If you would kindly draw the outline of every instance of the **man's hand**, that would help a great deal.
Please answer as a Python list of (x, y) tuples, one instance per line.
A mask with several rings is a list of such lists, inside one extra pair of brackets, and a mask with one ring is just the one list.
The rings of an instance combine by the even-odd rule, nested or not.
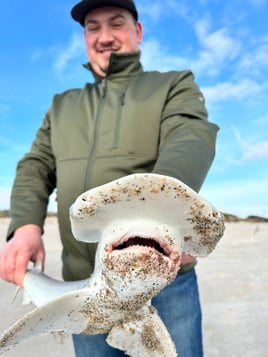
[(29, 261), (36, 262), (39, 258), (42, 263), (42, 269), (44, 269), (45, 253), (44, 246), (42, 240), (41, 232), (41, 228), (36, 225), (30, 224), (19, 227), (15, 232), (11, 240), (7, 243), (0, 255), (0, 277), (7, 281), (14, 283), (21, 287), (23, 286), (24, 277)]
[(184, 265), (192, 262), (196, 260), (196, 257), (190, 256), (192, 255), (184, 254), (183, 253), (181, 261), (181, 265)]

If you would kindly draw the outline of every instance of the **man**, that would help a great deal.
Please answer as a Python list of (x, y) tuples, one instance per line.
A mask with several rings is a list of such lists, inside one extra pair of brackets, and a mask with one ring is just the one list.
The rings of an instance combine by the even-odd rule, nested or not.
[[(31, 150), (18, 164), (11, 200), (11, 222), (8, 233), (8, 242), (0, 256), (0, 277), (21, 286), (28, 262), (41, 258), (44, 268), (45, 254), (42, 238), (43, 227), (49, 194), (57, 187), (58, 216), (60, 232), (63, 245), (63, 276), (66, 281), (87, 278), (93, 270), (95, 246), (77, 242), (71, 233), (68, 211), (75, 198), (84, 191), (128, 174), (142, 172), (152, 172), (176, 177), (198, 191), (203, 182), (215, 154), (215, 139), (218, 127), (208, 122), (203, 96), (194, 82), (191, 71), (162, 73), (158, 72), (144, 72), (139, 60), (140, 54), (138, 47), (142, 39), (142, 28), (134, 2), (130, 0), (83, 0), (73, 7), (71, 14), (84, 28), (84, 36), (89, 62), (86, 67), (93, 72), (95, 79), (93, 84), (87, 83), (84, 88), (70, 90), (55, 96), (32, 145)], [(180, 356), (196, 357), (202, 356), (201, 316), (196, 278), (194, 268), (195, 258), (184, 255), (182, 259), (182, 267), (175, 281), (158, 295), (153, 301), (173, 338)], [(124, 356), (122, 352), (111, 348), (105, 342), (105, 336), (74, 335), (73, 339), (77, 356)]]

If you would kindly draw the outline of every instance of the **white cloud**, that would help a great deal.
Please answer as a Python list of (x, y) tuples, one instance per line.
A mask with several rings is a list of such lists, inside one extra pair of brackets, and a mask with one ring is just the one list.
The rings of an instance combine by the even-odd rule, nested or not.
[(249, 79), (245, 79), (235, 83), (231, 82), (227, 82), (219, 83), (214, 86), (210, 87), (203, 87), (202, 90), (208, 102), (213, 102), (220, 101), (233, 98), (238, 99), (242, 99), (259, 93), (266, 89), (267, 84), (261, 84)]
[(229, 163), (237, 165), (245, 164), (251, 162), (258, 160), (263, 160), (268, 159), (268, 140), (260, 140), (259, 137), (263, 134), (256, 131), (254, 136), (248, 131), (247, 136), (243, 136), (238, 128), (233, 128), (237, 144), (240, 150), (241, 154), (240, 159), (236, 160), (230, 160)]
[(265, 141), (261, 142), (249, 145), (245, 150), (241, 159), (240, 162), (245, 163), (251, 161), (253, 161), (263, 159), (268, 159), (268, 141)]
[(226, 28), (221, 28), (214, 31), (210, 31), (210, 23), (205, 20), (200, 20), (195, 26), (196, 34), (198, 39), (201, 46), (201, 50), (197, 56), (197, 60), (192, 61), (192, 67), (195, 71), (200, 72), (203, 70), (206, 70), (206, 75), (215, 75), (221, 72), (222, 68), (226, 66), (227, 63), (237, 57), (239, 53), (241, 46), (240, 41), (231, 36)]
[(253, 119), (252, 123), (256, 125), (257, 124), (261, 125), (265, 125), (268, 124), (268, 113), (266, 114), (261, 117), (257, 119)]
[(239, 63), (238, 64), (238, 70), (244, 73), (251, 73), (251, 75), (263, 75), (263, 70), (268, 68), (268, 37), (263, 37), (265, 38), (260, 38), (254, 39), (253, 44), (250, 44), (248, 48), (244, 50)]
[[(170, 50), (157, 40), (152, 38), (143, 43), (141, 47), (142, 53), (142, 61), (146, 70), (158, 70), (165, 71), (177, 69), (182, 70), (188, 68), (192, 69), (197, 76), (202, 76), (202, 74), (219, 75), (219, 79), (225, 72), (227, 66), (231, 67), (227, 64), (233, 61), (233, 69), (229, 75), (230, 79), (216, 84), (212, 86), (202, 87), (205, 96), (208, 103), (217, 102), (232, 99), (240, 100), (254, 96), (267, 90), (268, 82), (262, 82), (254, 78), (254, 73), (251, 71), (247, 71), (247, 76), (239, 76), (239, 67), (241, 72), (243, 66), (253, 67), (254, 58), (247, 59), (248, 63), (246, 63), (246, 55), (241, 59), (240, 53), (241, 45), (240, 40), (233, 39), (226, 29), (222, 28), (215, 31), (210, 31), (210, 23), (203, 20), (196, 23), (196, 32), (201, 48), (195, 57), (190, 58), (185, 56), (170, 54)], [(267, 51), (260, 47), (254, 55), (259, 62), (268, 63), (268, 48)], [(240, 79), (231, 79), (232, 77)]]
[(154, 39), (149, 39), (151, 40), (146, 41), (141, 45), (142, 57), (142, 62), (145, 70), (154, 70), (167, 71), (176, 69), (185, 69), (188, 64), (187, 59), (179, 56), (169, 55), (168, 50), (161, 45), (158, 41)]
[(143, 3), (139, 5), (138, 4), (139, 13), (142, 14), (143, 14), (149, 17), (155, 21), (157, 21), (163, 12), (163, 6), (161, 3), (154, 2), (149, 4), (148, 5)]
[(268, 160), (268, 141), (264, 141), (266, 142), (257, 143), (259, 144), (249, 147), (249, 148), (244, 154), (244, 158), (246, 161), (250, 160), (254, 160), (258, 159), (267, 158)]
[(66, 48), (61, 48), (57, 51), (59, 52), (55, 61), (54, 62), (54, 67), (58, 73), (62, 73), (65, 69), (68, 64), (75, 58), (81, 58), (83, 53), (84, 55), (85, 53), (85, 46), (81, 32), (80, 34), (74, 33), (71, 38), (69, 43)]
[(187, 1), (186, 2), (174, 0), (167, 0), (164, 2), (161, 3), (164, 4), (164, 8), (169, 12), (169, 14), (177, 15), (185, 19), (190, 20), (192, 17), (192, 12)]
[(237, 53), (238, 53), (241, 46), (240, 41), (236, 40), (232, 36), (228, 34), (228, 30), (225, 28), (221, 28), (215, 31), (214, 32), (210, 31), (210, 24), (207, 20), (202, 20), (197, 23), (195, 27), (196, 33), (200, 43), (206, 49), (211, 53), (213, 58), (221, 61), (227, 58), (232, 58), (236, 57)]
[(65, 44), (58, 45), (54, 45), (48, 48), (41, 49), (37, 49), (33, 50), (31, 57), (31, 61), (36, 62), (34, 61), (39, 61), (44, 58), (52, 61), (52, 66), (59, 76), (64, 72), (69, 64), (75, 59), (79, 59), (79, 61), (84, 57), (86, 58), (85, 46), (82, 33), (78, 33), (74, 32), (70, 38), (69, 43)]
[(239, 54), (241, 46), (240, 41), (232, 37), (225, 28), (221, 28), (214, 31), (210, 31), (210, 23), (205, 20), (200, 20), (195, 26), (196, 35), (199, 46), (192, 55), (191, 57), (186, 55), (185, 56), (170, 54), (170, 50), (156, 39), (152, 38), (143, 43), (141, 47), (143, 55), (143, 61), (145, 68), (152, 69), (161, 69), (161, 71), (169, 70), (190, 68), (198, 75), (215, 76), (225, 69), (230, 61), (234, 60)]
[(226, 29), (221, 29), (214, 32), (209, 32), (209, 23), (205, 21), (199, 21), (196, 26), (196, 33), (200, 46), (199, 52), (195, 53), (192, 58), (185, 56), (171, 55), (169, 49), (164, 47), (158, 40), (152, 38), (143, 43), (141, 47), (143, 56), (142, 58), (145, 68), (150, 69), (161, 69), (161, 71), (190, 68), (196, 73), (204, 73), (212, 75), (218, 74), (226, 64), (226, 61), (233, 59), (237, 54), (240, 48), (240, 43), (229, 36)]
[(190, 18), (190, 10), (187, 3), (186, 4), (181, 1), (179, 2), (175, 0), (167, 0), (163, 1), (153, 1), (155, 2), (150, 1), (144, 2), (146, 1), (138, 2), (137, 0), (137, 7), (141, 16), (145, 16), (155, 22), (159, 21), (164, 16), (172, 16), (177, 15), (183, 18)]

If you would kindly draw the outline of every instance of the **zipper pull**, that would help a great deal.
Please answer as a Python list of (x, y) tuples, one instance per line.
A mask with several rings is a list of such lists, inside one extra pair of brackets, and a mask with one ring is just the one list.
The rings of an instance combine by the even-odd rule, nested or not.
[(102, 79), (101, 86), (102, 93), (102, 97), (104, 98), (106, 94), (106, 79)]
[(122, 92), (120, 94), (120, 100), (121, 106), (124, 106), (125, 102), (125, 94), (126, 93)]

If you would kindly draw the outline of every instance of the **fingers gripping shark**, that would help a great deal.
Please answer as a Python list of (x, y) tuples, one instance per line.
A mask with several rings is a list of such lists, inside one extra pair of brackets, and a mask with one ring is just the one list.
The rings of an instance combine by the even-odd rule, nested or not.
[(99, 242), (95, 260), (95, 269), (91, 277), (85, 280), (74, 282), (57, 281), (38, 271), (30, 270), (26, 273), (24, 280), (25, 291), (37, 308), (23, 317), (7, 330), (0, 339), (0, 354), (26, 339), (38, 335), (54, 332), (81, 333), (90, 334), (108, 333), (107, 343), (133, 357), (173, 357), (177, 356), (174, 344), (164, 324), (151, 304), (151, 299), (175, 278), (180, 266), (182, 253), (203, 257), (212, 252), (224, 231), (223, 215), (210, 204), (187, 186), (178, 180), (170, 177), (154, 174), (134, 174), (111, 182), (102, 186), (89, 190), (78, 197), (70, 209), (71, 226), (75, 239), (85, 242)]

